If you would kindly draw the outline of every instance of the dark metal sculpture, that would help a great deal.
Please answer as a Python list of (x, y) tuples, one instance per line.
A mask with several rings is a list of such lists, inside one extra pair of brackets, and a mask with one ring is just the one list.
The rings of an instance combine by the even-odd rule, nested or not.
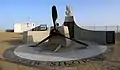
[[(57, 28), (57, 26), (56, 26), (56, 19), (57, 19), (58, 15), (57, 15), (57, 10), (55, 5), (52, 7), (52, 19), (53, 19), (54, 28), (50, 31), (50, 35), (41, 41), (41, 42), (37, 43), (36, 45), (31, 45), (30, 47), (38, 47), (38, 45), (46, 41), (47, 40), (50, 39), (51, 37), (53, 37), (53, 36), (60, 36), (64, 38), (66, 38), (83, 45), (85, 45), (86, 47), (84, 47), (85, 48), (89, 45), (83, 42), (80, 42), (81, 41), (75, 40), (74, 38), (70, 38), (63, 35), (63, 34), (60, 33)], [(83, 47), (82, 48), (83, 48)]]

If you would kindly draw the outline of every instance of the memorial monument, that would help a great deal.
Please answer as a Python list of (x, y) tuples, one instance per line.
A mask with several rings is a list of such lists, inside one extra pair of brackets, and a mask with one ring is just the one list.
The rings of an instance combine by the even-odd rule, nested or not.
[[(56, 9), (56, 6), (54, 6), (52, 7), (52, 18), (53, 18), (53, 24), (54, 24), (54, 28), (53, 29), (51, 29), (51, 31), (50, 31), (50, 35), (40, 42), (38, 44), (35, 45), (33, 45), (29, 47), (39, 47), (39, 44), (41, 44), (47, 40), (50, 40), (48, 42), (50, 46), (50, 49), (52, 49), (54, 51), (59, 48), (61, 45), (62, 47), (66, 47), (66, 41), (65, 38), (69, 39), (80, 44), (87, 46), (89, 45), (80, 41), (78, 41), (72, 38), (67, 37), (65, 35), (63, 35), (64, 34), (64, 31), (61, 30), (59, 30), (59, 27), (58, 26), (56, 26), (56, 19), (57, 19), (57, 9)], [(70, 16), (71, 12), (70, 10), (69, 7), (66, 7), (67, 13), (66, 14), (67, 16)], [(53, 45), (51, 46), (51, 44), (54, 44), (55, 45), (56, 44), (56, 46), (53, 47)], [(47, 50), (49, 47), (47, 47)], [(60, 38), (58, 39), (58, 38)], [(61, 28), (61, 27), (60, 27)], [(56, 40), (55, 40), (56, 39)], [(82, 47), (83, 48), (83, 47)], [(86, 47), (85, 47), (86, 48)], [(53, 48), (53, 49), (52, 48)]]
[[(52, 7), (52, 17), (54, 26), (50, 31), (49, 36), (44, 39), (36, 44), (25, 44), (16, 46), (9, 49), (9, 52), (7, 49), (4, 54), (4, 58), (5, 58), (10, 61), (15, 62), (29, 66), (38, 67), (47, 67), (68, 66), (72, 66), (77, 65), (82, 63), (80, 62), (86, 62), (83, 60), (88, 59), (97, 56), (103, 53), (107, 50), (107, 46), (102, 44), (105, 43), (106, 43), (106, 31), (100, 31), (102, 32), (96, 31), (92, 31), (81, 28), (76, 25), (74, 19), (73, 14), (69, 6), (66, 6), (66, 12), (65, 20), (62, 26), (56, 26), (56, 22), (58, 24), (56, 21), (57, 17), (58, 17), (57, 12), (56, 6), (54, 4)], [(65, 32), (65, 31), (65, 29), (68, 34), (67, 36)], [(68, 29), (68, 33), (67, 31)], [(100, 35), (101, 33), (101, 37)]]

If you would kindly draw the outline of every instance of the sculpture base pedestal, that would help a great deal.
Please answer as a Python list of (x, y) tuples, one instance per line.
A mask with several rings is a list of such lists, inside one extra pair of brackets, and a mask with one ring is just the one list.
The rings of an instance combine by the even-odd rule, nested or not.
[[(51, 47), (49, 48), (53, 50), (58, 49), (64, 47), (66, 47), (70, 45), (70, 40), (67, 39), (63, 37), (59, 36), (55, 36), (51, 37), (48, 41), (48, 46)], [(57, 27), (57, 28), (61, 34), (66, 35), (64, 36), (69, 37), (69, 34), (68, 27), (64, 26), (61, 26)]]

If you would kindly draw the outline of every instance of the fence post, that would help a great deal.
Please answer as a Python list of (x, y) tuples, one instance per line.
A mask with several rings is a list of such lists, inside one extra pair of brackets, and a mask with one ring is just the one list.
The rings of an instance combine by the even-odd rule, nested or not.
[(94, 32), (95, 30), (95, 23), (94, 25)]
[(106, 32), (107, 30), (107, 25), (105, 26), (106, 28)]
[(119, 26), (117, 24), (117, 34), (118, 32), (118, 28)]

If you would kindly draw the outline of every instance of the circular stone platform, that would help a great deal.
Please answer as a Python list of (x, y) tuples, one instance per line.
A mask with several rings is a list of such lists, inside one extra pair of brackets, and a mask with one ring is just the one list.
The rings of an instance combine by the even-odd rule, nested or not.
[(44, 45), (47, 43), (45, 43), (38, 47), (27, 47), (31, 44), (26, 44), (18, 46), (14, 46), (9, 48), (4, 52), (3, 57), (7, 60), (11, 62), (12, 62), (28, 66), (33, 67), (45, 67), (46, 69), (46, 65), (48, 67), (65, 66), (65, 67), (68, 66), (74, 66), (84, 63), (86, 63), (87, 59), (89, 60), (90, 59), (95, 58), (99, 56), (104, 53), (107, 49), (107, 46), (100, 45), (93, 43), (89, 42), (85, 42), (89, 45), (88, 48), (84, 49), (79, 48), (84, 46), (76, 43), (72, 43), (71, 46), (67, 46), (69, 47), (58, 49), (60, 50), (56, 52), (52, 52), (44, 49), (43, 47), (44, 47), (48, 48), (49, 47)]
[(79, 44), (75, 44), (70, 47), (68, 47), (63, 50), (62, 51), (62, 47), (59, 51), (60, 52), (56, 52), (46, 51), (42, 50), (43, 45), (41, 48), (41, 46), (39, 47), (29, 47), (28, 48), (29, 44), (21, 45), (17, 47), (14, 51), (14, 54), (19, 57), (26, 59), (40, 61), (65, 61), (78, 60), (88, 58), (93, 57), (105, 52), (107, 48), (107, 47), (102, 45), (98, 45), (94, 43), (88, 43), (89, 45), (90, 46), (86, 49), (79, 49), (80, 44), (79, 46)]

